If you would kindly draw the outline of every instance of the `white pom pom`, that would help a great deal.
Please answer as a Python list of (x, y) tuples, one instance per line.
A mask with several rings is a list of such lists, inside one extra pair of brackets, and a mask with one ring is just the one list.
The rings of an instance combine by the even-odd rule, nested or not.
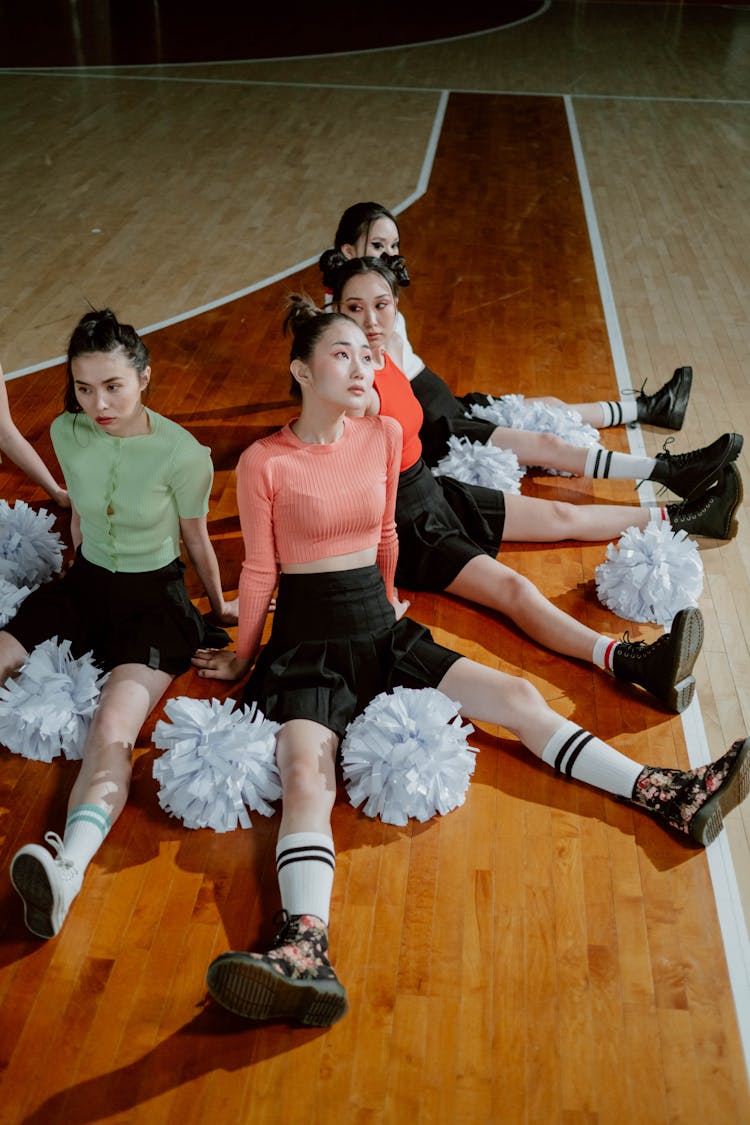
[(475, 752), (466, 742), (467, 735), (473, 732), (471, 724), (462, 725), (458, 705), (435, 689), (408, 689), (399, 687), (391, 694), (379, 694), (348, 727), (342, 745), (342, 767), (350, 801), (356, 807), (364, 802), (363, 812), (370, 817), (379, 816), (386, 823), (405, 825), (411, 816), (423, 822), (437, 813), (444, 814), (463, 804), (475, 762)]
[(15, 615), (20, 605), (30, 592), (29, 588), (25, 586), (18, 587), (12, 582), (0, 576), (0, 628), (4, 629), (8, 623)]
[[(600, 436), (598, 431), (585, 422), (577, 411), (548, 405), (538, 400), (527, 402), (522, 395), (508, 395), (496, 400), (490, 395), (488, 405), (473, 404), (467, 414), (492, 422), (501, 427), (540, 433), (551, 433), (577, 447), (590, 447), (598, 444)], [(549, 469), (544, 470), (554, 475), (568, 476), (572, 474)]]
[(59, 534), (50, 530), (56, 518), (43, 508), (36, 512), (22, 501), (16, 501), (14, 507), (10, 507), (6, 501), (0, 499), (0, 557), (6, 564), (0, 573), (17, 586), (26, 585), (32, 588), (50, 579), (53, 574), (60, 572), (62, 564), (62, 552)]
[(107, 678), (93, 661), (91, 652), (74, 659), (70, 654), (70, 641), (59, 642), (55, 636), (36, 647), (15, 677), (9, 677), (0, 689), (0, 742), (13, 752), (30, 759), (48, 762), (62, 753), (69, 759), (80, 759), (87, 731), (103, 685)]
[(235, 711), (235, 700), (202, 700), (180, 697), (167, 701), (165, 710), (172, 723), (161, 720), (155, 726), (153, 740), (156, 747), (167, 751), (153, 765), (153, 774), (160, 784), (158, 800), (164, 810), (183, 821), (187, 828), (209, 827), (219, 832), (252, 827), (247, 809), (269, 816), (275, 811), (267, 802), (278, 799), (282, 792), (275, 760), (276, 738), (280, 725), (264, 717), (254, 704), (245, 711), (241, 706)]
[(514, 451), (501, 449), (489, 443), (471, 442), (467, 437), (458, 437), (454, 435), (449, 438), (449, 452), (432, 471), (435, 476), (449, 476), (464, 483), (479, 485), (504, 492), (520, 494), (519, 482), (525, 472), (520, 467)]
[(596, 568), (595, 574), (597, 593), (601, 602), (620, 616), (636, 622), (652, 622), (667, 626), (679, 610), (697, 605), (703, 586), (703, 564), (697, 547), (684, 530), (674, 533), (666, 522), (648, 524), (644, 531), (632, 526), (625, 530), (617, 543), (607, 546), (605, 561)]

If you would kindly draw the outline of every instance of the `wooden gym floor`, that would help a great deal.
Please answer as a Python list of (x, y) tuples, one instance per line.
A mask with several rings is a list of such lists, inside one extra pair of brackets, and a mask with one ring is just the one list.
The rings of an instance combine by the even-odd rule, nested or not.
[[(121, 70), (0, 72), (3, 168), (2, 357), (16, 423), (51, 458), (47, 426), (58, 410), (65, 336), (90, 300), (151, 331), (155, 409), (180, 421), (213, 449), (216, 472), (210, 522), (228, 588), (236, 585), (240, 555), (232, 472), (241, 448), (291, 416), (279, 309), (290, 288), (319, 292), (318, 271), (307, 264), (330, 242), (342, 208), (367, 197), (400, 207), (404, 249), (414, 281), (402, 302), (416, 350), (459, 390), (551, 392), (573, 399), (615, 397), (617, 383), (658, 385), (678, 363), (694, 364), (694, 392), (677, 450), (697, 448), (728, 428), (747, 433), (750, 97), (750, 13), (737, 6), (554, 4), (526, 24), (452, 42), (340, 57)], [(272, 934), (276, 817), (226, 836), (184, 830), (160, 811), (151, 774), (155, 714), (138, 745), (131, 802), (96, 858), (60, 937), (44, 945), (29, 937), (7, 877), (0, 884), (0, 1122), (322, 1122), (341, 1115), (360, 1123), (737, 1122), (748, 1118), (750, 1035), (750, 810), (738, 810), (708, 853), (694, 852), (625, 805), (550, 775), (501, 730), (477, 731), (478, 767), (464, 806), (441, 820), (400, 830), (366, 819), (340, 798), (333, 821), (338, 853), (331, 931), (333, 959), (350, 992), (351, 1015), (327, 1032), (245, 1025), (206, 1003), (202, 979), (209, 959), (227, 947), (260, 947)], [(748, 633), (750, 536), (744, 509), (737, 538), (727, 545), (704, 540), (706, 641), (697, 669), (699, 700), (683, 718), (669, 716), (626, 687), (526, 640), (499, 617), (447, 598), (412, 594), (412, 613), (461, 652), (530, 678), (554, 706), (639, 760), (670, 765), (714, 757), (750, 727)], [(660, 630), (615, 619), (597, 603), (592, 577), (606, 544), (506, 548), (502, 559), (533, 578), (554, 602), (601, 630), (653, 638)], [(1, 751), (2, 870), (19, 845), (61, 827), (74, 766), (33, 764)], [(529, 495), (638, 503), (631, 484), (534, 477), (523, 484)], [(6, 462), (0, 470), (0, 495), (42, 504), (42, 495)], [(659, 450), (663, 432), (609, 430), (608, 445)], [(216, 687), (187, 674), (170, 694), (219, 695)]]

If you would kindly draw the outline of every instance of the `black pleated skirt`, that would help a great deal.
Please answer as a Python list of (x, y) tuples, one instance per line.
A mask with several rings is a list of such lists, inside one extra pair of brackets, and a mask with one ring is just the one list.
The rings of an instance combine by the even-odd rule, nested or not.
[(488, 405), (489, 396), (481, 393), (471, 393), (465, 396), (454, 396), (445, 381), (426, 367), (411, 381), (411, 387), (423, 410), (424, 419), (420, 434), (423, 450), (423, 460), (433, 468), (448, 451), (448, 441), (451, 436), (467, 437), (471, 441), (486, 444), (496, 427), (495, 423), (467, 416), (467, 412), (472, 405)]
[(422, 459), (401, 474), (399, 480), (396, 509), (396, 520), (399, 542), (399, 557), (396, 576), (397, 583), (410, 589), (438, 592), (445, 590), (472, 558), (484, 554), (495, 558), (501, 545), (505, 515), (504, 493), (481, 486), (464, 484), (449, 477), (435, 477)]
[(436, 643), (427, 628), (405, 617), (396, 622), (394, 611), (386, 597), (382, 575), (376, 566), (346, 571), (281, 576), (271, 637), (260, 655), (245, 689), (244, 703), (255, 701), (266, 716), (280, 723), (299, 718), (313, 720), (342, 736), (349, 722), (360, 713), (375, 696), (398, 686), (417, 688), (436, 687), (460, 655)]

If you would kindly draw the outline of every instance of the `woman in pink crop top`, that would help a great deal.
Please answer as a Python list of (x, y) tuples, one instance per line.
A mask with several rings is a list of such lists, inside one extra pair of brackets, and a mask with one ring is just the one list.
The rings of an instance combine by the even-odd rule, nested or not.
[(301, 399), (300, 416), (278, 433), (256, 443), (243, 453), (238, 469), (238, 497), (246, 555), (240, 587), (240, 639), (237, 653), (201, 650), (192, 661), (207, 678), (234, 679), (246, 674), (257, 656), (265, 609), (279, 569), (279, 586), (271, 638), (257, 660), (243, 697), (281, 724), (276, 751), (284, 796), (276, 855), (284, 923), (271, 950), (264, 953), (224, 952), (207, 969), (208, 990), (217, 1002), (247, 1019), (292, 1019), (308, 1025), (328, 1026), (347, 1012), (347, 996), (328, 959), (328, 922), (335, 861), (330, 819), (336, 792), (335, 762), (339, 741), (347, 726), (375, 695), (400, 685), (438, 688), (460, 704), (463, 715), (512, 730), (530, 751), (557, 771), (628, 799), (705, 843), (709, 817), (738, 803), (750, 764), (750, 740), (738, 742), (713, 766), (686, 774), (643, 767), (551, 710), (531, 683), (475, 663), (435, 643), (427, 629), (405, 617), (393, 587), (395, 556), (394, 511), (401, 447), (400, 429), (392, 419), (378, 417), (346, 418), (369, 393), (373, 379), (371, 353), (364, 334), (349, 317), (317, 310), (302, 298), (293, 298), (287, 320), (292, 331), (291, 368), (294, 390)]
[[(217, 617), (227, 623), (236, 622), (236, 606), (223, 598), (217, 559), (208, 535), (206, 514), (213, 473), (209, 451), (179, 425), (147, 409), (142, 400), (151, 376), (148, 349), (131, 325), (120, 323), (110, 310), (88, 312), (76, 327), (69, 342), (64, 412), (52, 422), (53, 440), (73, 506), (71, 529), (76, 557), (62, 577), (35, 588), (0, 634), (0, 683), (18, 672), (36, 647), (55, 637), (68, 642), (73, 659), (92, 653), (97, 665), (108, 673), (82, 747), (80, 769), (70, 794), (64, 834), (46, 832), (45, 841), (56, 852), (35, 843), (20, 848), (11, 861), (11, 878), (24, 903), (26, 926), (39, 938), (56, 935), (82, 885), (86, 868), (122, 811), (129, 793), (132, 750), (144, 721), (175, 676), (188, 670), (193, 652), (211, 639), (230, 641), (224, 630), (207, 631), (206, 623), (190, 601), (183, 578), (184, 566), (179, 556), (181, 536)], [(13, 694), (4, 699), (4, 737), (24, 754), (27, 734), (12, 722)]]
[[(726, 468), (726, 488), (713, 490), (702, 500), (650, 509), (636, 506), (574, 505), (509, 494), (432, 475), (421, 459), (401, 472), (395, 516), (401, 550), (395, 582), (410, 589), (444, 591), (506, 614), (528, 635), (556, 652), (590, 662), (622, 679), (640, 685), (673, 710), (682, 712), (692, 699), (694, 688), (692, 670), (703, 640), (699, 609), (681, 610), (670, 632), (651, 645), (616, 642), (555, 607), (529, 580), (499, 562), (496, 557), (502, 539), (514, 541), (600, 540), (616, 536), (629, 526), (645, 527), (650, 520), (668, 521), (672, 527), (697, 532), (715, 517), (727, 494), (732, 512), (739, 502), (740, 484), (733, 465)], [(411, 448), (418, 425), (419, 406), (411, 396), (414, 409), (402, 409), (411, 386), (386, 349), (399, 347), (392, 332), (398, 304), (398, 285), (391, 269), (380, 258), (348, 259), (332, 278), (334, 306), (354, 318), (367, 334), (375, 362), (374, 390), (366, 410), (394, 414), (405, 429), (404, 445)]]
[[(593, 463), (587, 460), (587, 451), (574, 446), (553, 434), (532, 432), (497, 426), (492, 422), (468, 415), (472, 405), (487, 406), (490, 395), (476, 393), (455, 397), (445, 381), (429, 369), (413, 351), (407, 337), (405, 320), (400, 313), (395, 327), (404, 348), (403, 368), (424, 411), (424, 420), (420, 434), (426, 462), (433, 467), (446, 453), (449, 436), (455, 435), (513, 450), (521, 463), (564, 471), (577, 475), (635, 477), (639, 471), (634, 459), (620, 453), (593, 472)], [(676, 430), (681, 429), (691, 389), (692, 371), (691, 367), (679, 367), (668, 382), (653, 394), (647, 395), (642, 391), (636, 396), (609, 402), (564, 403), (558, 398), (544, 396), (540, 401), (551, 406), (578, 412), (584, 422), (599, 429), (637, 421)], [(339, 267), (343, 259), (371, 256), (394, 262), (401, 254), (401, 236), (396, 217), (380, 203), (367, 201), (355, 203), (342, 214), (336, 232), (333, 248), (324, 252), (319, 263), (325, 276)], [(400, 283), (407, 285), (409, 280), (404, 267)]]

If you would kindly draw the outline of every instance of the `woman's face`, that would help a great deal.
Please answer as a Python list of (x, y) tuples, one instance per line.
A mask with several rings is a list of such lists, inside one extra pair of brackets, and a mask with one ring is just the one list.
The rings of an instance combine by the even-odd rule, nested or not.
[(340, 409), (356, 413), (363, 409), (372, 386), (374, 377), (371, 350), (363, 333), (355, 324), (337, 316), (318, 340), (308, 361), (294, 360), (291, 366), (292, 373), (299, 382), (304, 394), (305, 389), (312, 390), (318, 400)]
[(123, 351), (84, 353), (73, 359), (71, 363), (76, 399), (85, 413), (102, 431), (117, 437), (125, 437), (144, 432), (144, 410), (141, 400), (142, 393), (150, 380), (150, 366), (140, 375), (132, 365)]
[(375, 271), (350, 278), (344, 285), (339, 305), (339, 310), (354, 320), (363, 330), (371, 348), (378, 350), (386, 348), (393, 332), (397, 308), (397, 301), (387, 281)]
[(390, 256), (399, 254), (400, 238), (398, 227), (390, 218), (382, 217), (374, 221), (363, 233), (354, 245), (346, 244), (342, 246), (342, 253), (348, 258), (372, 256), (379, 257), (386, 252)]

